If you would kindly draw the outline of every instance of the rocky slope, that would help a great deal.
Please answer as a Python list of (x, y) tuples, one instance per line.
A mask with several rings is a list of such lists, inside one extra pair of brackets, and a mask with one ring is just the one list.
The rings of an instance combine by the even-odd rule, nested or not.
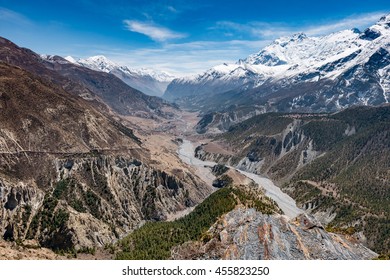
[(266, 260), (277, 260), (340, 259), (372, 259), (378, 255), (366, 248), (357, 240), (326, 232), (321, 224), (313, 217), (303, 214), (295, 219), (288, 221), (284, 215), (265, 215), (253, 209), (238, 208), (226, 214), (209, 229), (210, 240), (203, 242), (191, 242), (175, 247), (172, 251), (173, 259), (199, 259)]
[(258, 108), (250, 106), (244, 106), (240, 107), (236, 106), (232, 106), (227, 110), (219, 112), (212, 112), (204, 114), (200, 120), (195, 127), (196, 132), (200, 134), (209, 133), (217, 133), (226, 132), (232, 126), (248, 119), (259, 114), (265, 113), (265, 110), (262, 108)]
[(114, 242), (126, 233), (132, 231), (142, 220), (164, 220), (168, 215), (199, 203), (211, 192), (210, 188), (184, 169), (174, 171), (172, 166), (163, 171), (158, 168), (159, 163), (132, 130), (99, 110), (96, 104), (66, 91), (60, 86), (45, 78), (51, 72), (43, 68), (39, 68), (46, 74), (37, 76), (18, 67), (0, 62), (0, 69), (0, 217), (0, 233), (5, 240), (21, 240), (30, 239), (37, 240), (41, 246), (56, 249), (70, 250), (79, 248), (102, 246)]
[(299, 206), (314, 214), (321, 222), (337, 231), (361, 232), (367, 237), (370, 248), (382, 253), (388, 253), (390, 240), (388, 223), (389, 217), (388, 201), (389, 167), (389, 106), (380, 107), (361, 107), (351, 108), (336, 114), (282, 114), (270, 113), (257, 116), (231, 127), (228, 132), (214, 137), (214, 141), (201, 146), (196, 149), (197, 156), (205, 160), (210, 160), (235, 166), (248, 171), (268, 176), (282, 184), (289, 195), (296, 199)]
[(37, 244), (31, 243), (26, 242), (26, 244), (19, 244), (3, 241), (5, 240), (0, 239), (0, 260), (53, 260), (66, 259), (62, 256), (59, 256), (49, 249), (45, 248), (40, 248)]
[[(49, 81), (65, 90), (69, 93), (82, 97), (94, 104), (101, 110), (111, 110), (122, 115), (133, 115), (150, 118), (155, 118), (158, 116), (169, 117), (171, 113), (165, 113), (164, 109), (168, 107), (168, 112), (170, 107), (168, 104), (159, 98), (148, 96), (132, 88), (113, 75), (99, 71), (95, 71), (72, 63), (58, 56), (48, 56), (43, 58), (39, 55), (28, 49), (22, 48), (16, 45), (4, 38), (0, 38), (0, 61), (20, 67), (40, 77)], [(104, 104), (110, 106), (108, 108)]]
[(225, 64), (217, 66), (197, 76), (175, 79), (168, 87), (164, 96), (167, 100), (173, 100), (191, 108), (199, 109), (204, 112), (219, 110), (225, 110), (232, 105), (254, 105), (261, 106), (265, 111), (302, 112), (335, 111), (353, 105), (375, 105), (388, 103), (390, 96), (389, 85), (390, 15), (382, 18), (374, 25), (362, 32), (355, 29), (342, 31), (320, 37), (309, 37), (304, 34), (296, 34), (290, 37), (284, 37), (277, 40), (259, 52), (239, 61), (235, 64)]

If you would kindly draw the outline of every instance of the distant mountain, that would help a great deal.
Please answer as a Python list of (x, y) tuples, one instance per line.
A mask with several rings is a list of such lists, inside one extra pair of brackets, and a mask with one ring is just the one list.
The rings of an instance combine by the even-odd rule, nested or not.
[(104, 56), (98, 55), (100, 56), (95, 56), (84, 59), (75, 60), (74, 58), (70, 57), (66, 57), (67, 60), (73, 63), (89, 68), (93, 70), (100, 71), (113, 74), (130, 86), (141, 91), (146, 94), (154, 96), (162, 96), (166, 89), (168, 85), (175, 77), (165, 72), (142, 68), (140, 69), (132, 69), (125, 66), (121, 66), (111, 61)]
[(7, 39), (0, 37), (0, 61), (20, 67), (42, 78), (47, 80), (73, 94), (93, 102), (103, 110), (104, 104), (114, 111), (122, 115), (135, 115), (148, 118), (159, 116), (167, 116), (164, 112), (164, 108), (171, 105), (159, 98), (146, 95), (139, 91), (129, 86), (118, 78), (111, 74), (99, 71), (95, 71), (85, 67), (71, 63), (67, 60), (59, 56), (51, 55), (41, 56), (34, 52), (28, 49), (19, 47)]
[(259, 52), (233, 64), (224, 64), (214, 67), (199, 75), (176, 79), (170, 83), (164, 95), (166, 99), (177, 102), (185, 106), (205, 111), (225, 109), (232, 105), (256, 105), (261, 106), (267, 111), (335, 111), (353, 105), (376, 105), (390, 102), (390, 15), (382, 18), (374, 25), (362, 32), (356, 29), (337, 32), (326, 36), (318, 37), (309, 37), (302, 33), (296, 34), (290, 37), (282, 37), (263, 49)]

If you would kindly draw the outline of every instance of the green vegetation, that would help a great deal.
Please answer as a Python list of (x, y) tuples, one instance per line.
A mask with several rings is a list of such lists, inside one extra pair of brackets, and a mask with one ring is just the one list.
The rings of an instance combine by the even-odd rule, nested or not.
[(27, 205), (24, 206), (24, 211), (22, 215), (22, 221), (24, 230), (25, 229), (27, 228), (27, 224), (31, 214), (31, 210), (32, 210), (31, 206), (27, 204)]
[(53, 192), (53, 196), (57, 199), (60, 199), (67, 190), (67, 188), (70, 182), (69, 180), (61, 180), (58, 182), (57, 183)]
[(212, 172), (215, 176), (219, 176), (225, 173), (229, 170), (229, 168), (222, 164), (216, 164), (216, 165), (212, 167)]
[(373, 260), (390, 260), (390, 254), (384, 254), (380, 255), (376, 258)]
[(171, 248), (175, 246), (191, 240), (205, 240), (206, 232), (217, 220), (220, 216), (234, 209), (234, 207), (240, 203), (244, 205), (252, 206), (265, 213), (273, 213), (277, 211), (275, 205), (267, 201), (256, 200), (253, 196), (237, 188), (229, 187), (220, 189), (212, 194), (199, 205), (188, 215), (175, 221), (169, 222), (149, 222), (126, 237), (119, 244), (121, 250), (116, 256), (117, 259), (168, 259), (171, 255)]
[(217, 178), (212, 182), (213, 187), (220, 188), (231, 186), (233, 183), (233, 179), (229, 176), (225, 174)]
[(329, 232), (341, 234), (348, 235), (352, 235), (358, 230), (354, 227), (350, 227), (352, 226), (346, 228), (342, 228), (330, 225), (327, 225), (325, 229)]
[[(333, 206), (337, 216), (328, 227), (337, 228), (339, 232), (351, 232), (350, 225), (358, 221), (361, 225), (359, 229), (363, 231), (368, 240), (369, 247), (378, 253), (388, 253), (390, 249), (390, 173), (390, 107), (384, 107), (380, 108), (358, 108), (346, 110), (331, 117), (336, 120), (355, 127), (356, 133), (350, 136), (341, 136), (341, 131), (345, 128), (340, 126), (338, 135), (334, 130), (328, 126), (319, 125), (316, 134), (325, 139), (321, 141), (317, 140), (318, 146), (327, 150), (325, 155), (317, 159), (302, 169), (292, 178), (291, 183), (295, 188), (291, 195), (302, 202), (317, 200), (319, 209), (326, 209)], [(337, 195), (331, 196), (324, 200), (319, 200), (317, 194), (312, 193), (303, 197), (297, 186), (301, 180), (309, 180), (317, 182), (322, 185), (331, 184)], [(321, 130), (334, 131), (334, 136), (327, 136), (328, 132), (320, 133)]]
[(387, 213), (387, 216), (381, 217), (370, 217), (365, 220), (365, 225), (363, 229), (363, 233), (367, 238), (369, 247), (373, 249), (376, 252), (386, 255), (390, 255), (390, 220), (389, 213)]
[(78, 248), (77, 253), (86, 254), (95, 255), (96, 253), (96, 248), (94, 247), (83, 247), (79, 249)]
[[(58, 206), (60, 200), (65, 201), (77, 211), (84, 212), (86, 211), (84, 204), (90, 209), (93, 215), (99, 216), (99, 210), (97, 206), (100, 202), (99, 198), (89, 190), (85, 193), (80, 189), (73, 179), (59, 180), (55, 185), (52, 193), (47, 193), (44, 198), (42, 207), (40, 209), (33, 217), (29, 226), (26, 237), (28, 239), (32, 239), (36, 237), (38, 230), (50, 239), (52, 237), (62, 231), (66, 231), (66, 225), (69, 219), (69, 214), (66, 209), (64, 209)], [(22, 216), (22, 220), (26, 225), (31, 214), (31, 206), (26, 206)], [(76, 197), (76, 189), (82, 193), (82, 200)], [(48, 246), (58, 246), (53, 243)], [(59, 244), (57, 249), (61, 247)]]
[(79, 199), (75, 198), (69, 202), (69, 204), (72, 208), (81, 213), (85, 213), (86, 212), (86, 208), (84, 207), (83, 202)]
[(314, 119), (306, 124), (302, 127), (304, 134), (308, 137), (313, 140), (314, 145), (314, 149), (320, 151), (325, 151), (332, 147), (336, 143), (341, 140), (345, 135), (344, 133), (348, 126), (345, 122), (328, 118), (323, 118), (318, 120)]
[(153, 220), (157, 217), (157, 212), (155, 202), (156, 197), (157, 199), (156, 188), (150, 185), (146, 186), (146, 190), (145, 194), (143, 198), (142, 206), (141, 210), (144, 215), (146, 220)]
[(294, 188), (293, 192), (296, 197), (296, 202), (301, 205), (311, 200), (314, 200), (320, 198), (321, 194), (320, 190), (314, 186), (306, 182), (302, 181), (299, 181), (294, 184), (289, 186)]
[(101, 199), (95, 193), (88, 189), (86, 192), (83, 192), (83, 198), (91, 214), (98, 219), (102, 218), (101, 217), (101, 214), (99, 206), (101, 202)]
[(58, 203), (58, 199), (47, 194), (44, 199), (43, 206), (33, 218), (28, 232), (26, 237), (30, 239), (34, 238), (38, 228), (45, 229), (45, 234), (49, 236), (54, 233), (60, 231), (58, 230), (64, 229), (67, 222), (69, 218), (69, 213), (62, 209), (56, 209)]
[(258, 115), (247, 120), (237, 124), (231, 127), (228, 132), (220, 135), (215, 138), (218, 139), (222, 139), (227, 141), (230, 143), (240, 143), (243, 139), (247, 139), (253, 135), (274, 135), (282, 132), (293, 120), (287, 115), (276, 113), (268, 113), (266, 114)]
[(232, 191), (241, 204), (248, 208), (253, 208), (260, 212), (264, 214), (271, 214), (276, 213), (283, 214), (283, 211), (279, 209), (275, 201), (271, 200), (263, 195), (260, 199), (256, 193), (256, 192), (248, 188), (244, 190), (238, 188), (234, 188)]

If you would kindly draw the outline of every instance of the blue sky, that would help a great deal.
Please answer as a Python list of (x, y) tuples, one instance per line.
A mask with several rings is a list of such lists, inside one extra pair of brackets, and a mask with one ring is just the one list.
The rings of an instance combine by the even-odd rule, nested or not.
[(101, 54), (118, 63), (132, 67), (144, 67), (160, 69), (179, 75), (201, 72), (212, 66), (225, 62), (232, 62), (256, 52), (276, 38), (291, 35), (298, 32), (304, 32), (309, 35), (322, 35), (344, 29), (356, 27), (363, 29), (379, 20), (381, 16), (390, 12), (390, 0), (382, 1), (352, 1), (333, 0), (317, 2), (309, 1), (228, 1), (180, 0), (164, 1), (82, 0), (66, 1), (16, 0), (8, 1), (0, 0), (0, 36), (7, 38), (22, 46), (29, 48), (39, 53), (65, 55), (84, 57)]

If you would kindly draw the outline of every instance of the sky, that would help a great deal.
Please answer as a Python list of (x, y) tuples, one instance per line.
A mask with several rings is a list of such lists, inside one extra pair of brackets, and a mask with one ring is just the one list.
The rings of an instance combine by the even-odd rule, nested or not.
[(310, 36), (318, 36), (356, 27), (362, 30), (378, 21), (381, 16), (390, 13), (390, 1), (329, 0), (325, 1), (283, 1), (175, 0), (155, 1), (125, 0), (100, 0), (96, 1), (86, 0), (59, 1), (25, 0), (0, 0), (0, 35), (22, 46), (41, 54), (53, 54), (83, 58), (95, 55), (103, 55), (116, 63), (134, 68), (147, 67), (169, 72), (177, 76), (182, 76), (202, 72), (217, 64), (234, 62), (260, 50), (277, 38), (303, 32)]

